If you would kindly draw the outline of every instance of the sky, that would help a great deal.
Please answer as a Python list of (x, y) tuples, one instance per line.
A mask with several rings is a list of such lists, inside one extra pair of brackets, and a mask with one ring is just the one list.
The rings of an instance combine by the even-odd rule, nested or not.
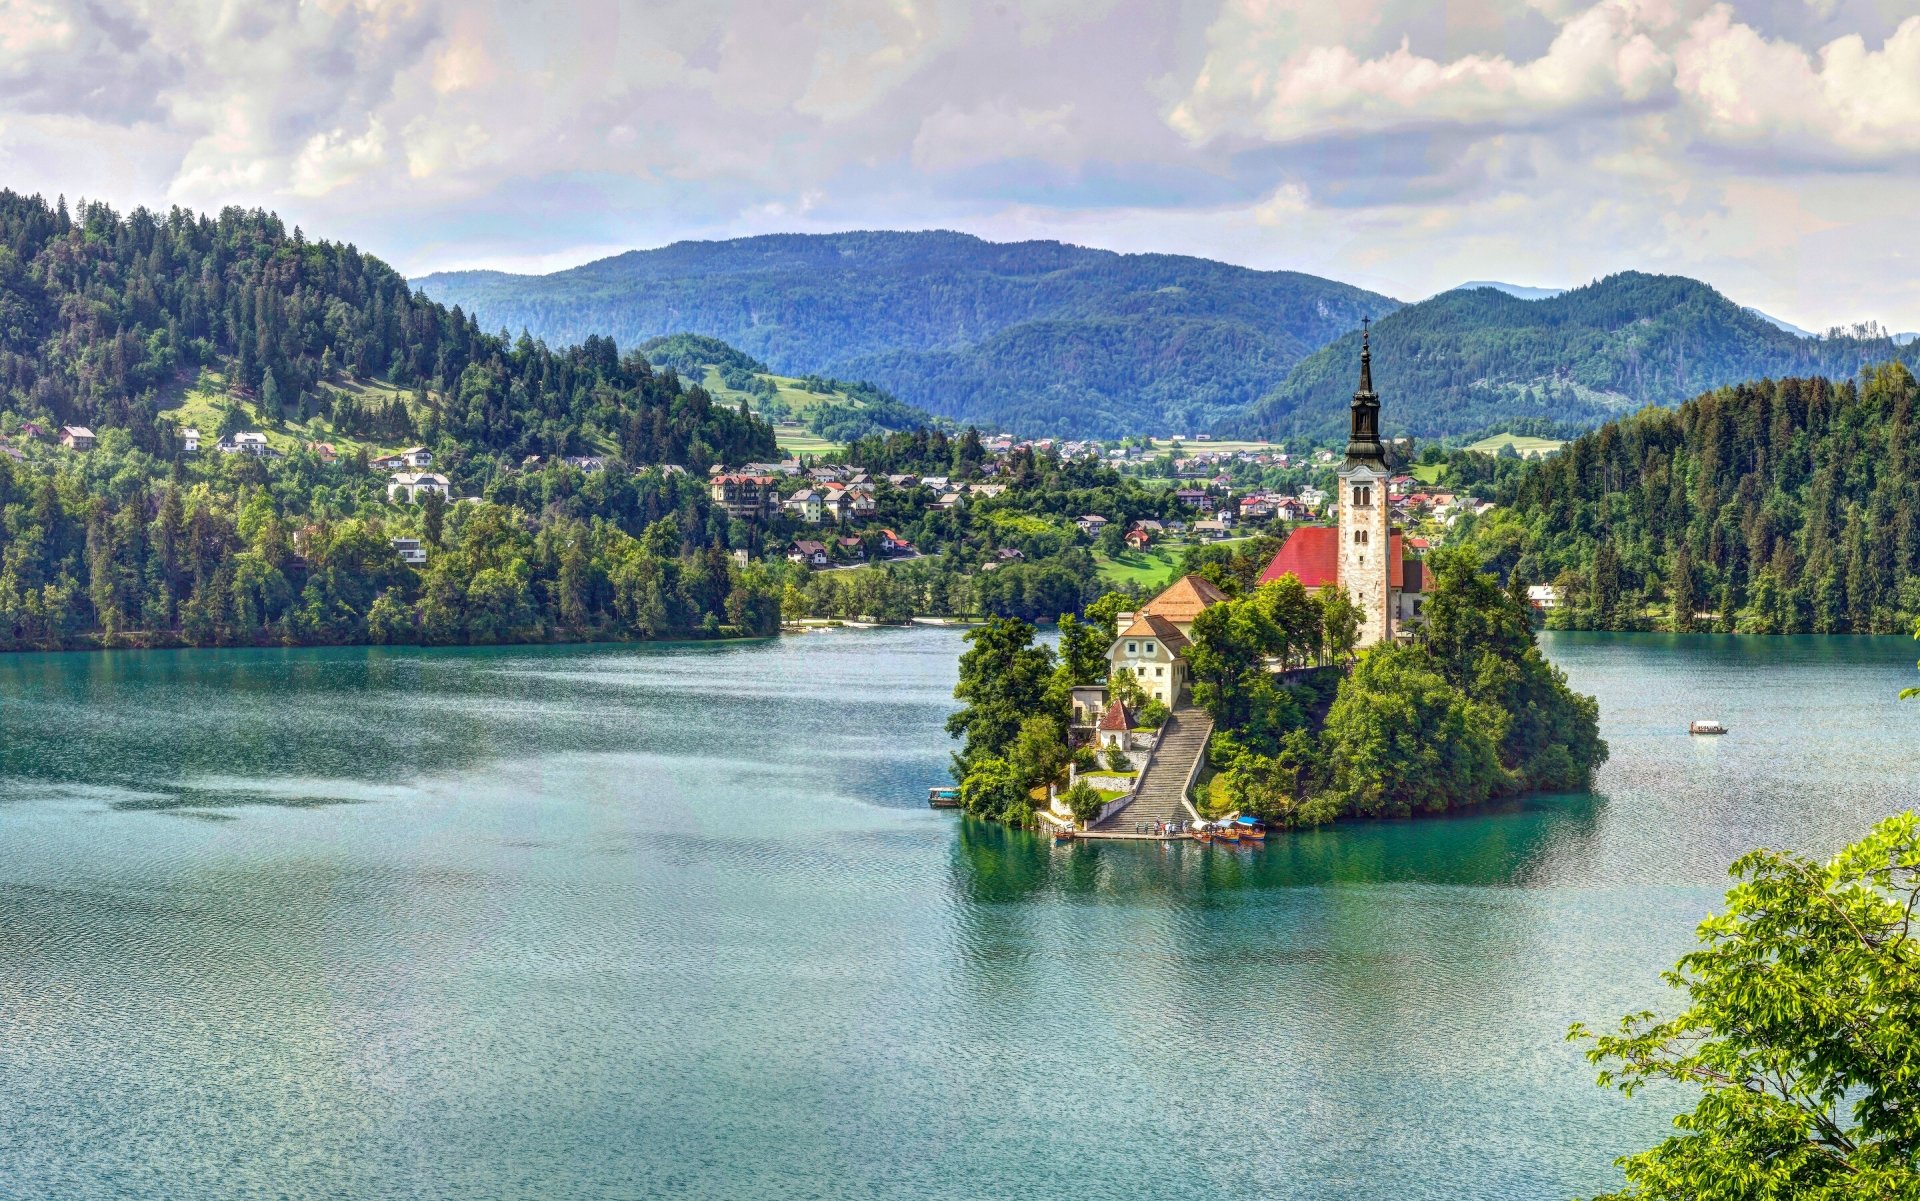
[(544, 4), (522, 0), (0, 0), (0, 187), (134, 206), (269, 207), (313, 236), (352, 241), (411, 275), (470, 266), (541, 272), (676, 240), (783, 231), (949, 228), (1000, 240), (1050, 238), (1122, 251), (1183, 253), (1334, 277), (1411, 301), (1473, 278), (1568, 287), (1624, 268), (1695, 275), (1740, 301), (1812, 330), (1874, 319), (1895, 330), (1920, 330), (1920, 0), (665, 0)]

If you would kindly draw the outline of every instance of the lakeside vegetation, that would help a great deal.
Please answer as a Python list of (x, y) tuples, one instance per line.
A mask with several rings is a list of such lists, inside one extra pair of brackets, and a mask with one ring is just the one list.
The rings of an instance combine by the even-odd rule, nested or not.
[(1576, 439), (1559, 455), (1504, 474), (1496, 494), (1500, 507), (1474, 523), (1467, 533), (1491, 562), (1521, 581), (1558, 587), (1561, 601), (1547, 619), (1556, 628), (1762, 633), (1905, 633), (1920, 619), (1920, 464), (1911, 446), (1920, 387), (1904, 364), (1891, 364), (1869, 371), (1859, 383), (1818, 378), (1757, 381), (1711, 392), (1673, 410), (1649, 410)]

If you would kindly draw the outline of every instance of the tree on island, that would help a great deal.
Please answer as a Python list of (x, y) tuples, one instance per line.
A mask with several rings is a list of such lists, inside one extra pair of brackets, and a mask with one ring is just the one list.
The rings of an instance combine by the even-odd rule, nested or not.
[(1711, 916), (1698, 927), (1699, 946), (1663, 977), (1688, 997), (1685, 1010), (1668, 1019), (1646, 1012), (1627, 1015), (1612, 1033), (1597, 1035), (1577, 1023), (1568, 1037), (1586, 1042), (1601, 1083), (1630, 1095), (1650, 1083), (1677, 1083), (1698, 1091), (1694, 1108), (1673, 1120), (1678, 1132), (1650, 1149), (1619, 1159), (1629, 1186), (1599, 1201), (1892, 1201), (1920, 1196), (1920, 953), (1911, 922), (1920, 902), (1920, 826), (1912, 811), (1883, 820), (1863, 839), (1822, 864), (1790, 853), (1758, 849), (1735, 862), (1724, 913)]
[(964, 636), (971, 648), (962, 654), (954, 697), (965, 704), (945, 722), (950, 737), (966, 738), (962, 749), (953, 756), (953, 776), (958, 781), (962, 808), (975, 815), (1022, 824), (1032, 818), (1028, 790), (1045, 783), (1065, 767), (1070, 680), (1057, 668), (1052, 650), (1034, 644), (1035, 630), (1030, 623), (1014, 618), (994, 618)]

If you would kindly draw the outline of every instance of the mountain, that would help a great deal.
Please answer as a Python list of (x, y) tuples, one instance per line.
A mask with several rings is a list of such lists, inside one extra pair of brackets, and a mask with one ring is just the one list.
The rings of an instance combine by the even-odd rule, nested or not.
[[(1384, 399), (1388, 428), (1427, 437), (1458, 435), (1521, 422), (1566, 427), (1587, 427), (1650, 404), (1668, 405), (1723, 385), (1769, 377), (1820, 375), (1849, 378), (1869, 364), (1915, 355), (1886, 336), (1802, 338), (1746, 310), (1703, 283), (1682, 277), (1627, 272), (1546, 299), (1522, 300), (1490, 287), (1445, 292), (1382, 317), (1373, 327), (1374, 380)], [(1225, 427), (1236, 432), (1300, 436), (1337, 434), (1354, 385), (1360, 335), (1351, 332), (1303, 359), (1282, 384)]]
[(1805, 338), (1814, 338), (1819, 336), (1812, 332), (1770, 315), (1758, 309), (1743, 305), (1743, 311), (1795, 336)]
[(720, 338), (785, 376), (821, 375), (867, 381), (937, 415), (1034, 434), (1112, 435), (1202, 430), (1241, 411), (1311, 352), (1369, 316), (1377, 318), (1400, 307), (1391, 298), (1302, 273), (1258, 271), (1203, 259), (1169, 255), (1125, 255), (1046, 241), (995, 243), (953, 232), (862, 232), (824, 235), (784, 234), (714, 242), (688, 242), (624, 254), (542, 277), (476, 271), (434, 274), (413, 282), (429, 295), (476, 317), (485, 328), (527, 331), (556, 344), (604, 334), (624, 346), (682, 331)]

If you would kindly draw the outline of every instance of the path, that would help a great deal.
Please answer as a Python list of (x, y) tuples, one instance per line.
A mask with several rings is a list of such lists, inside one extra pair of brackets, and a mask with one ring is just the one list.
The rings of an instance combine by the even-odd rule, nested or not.
[(1167, 823), (1188, 822), (1195, 818), (1184, 797), (1196, 763), (1204, 753), (1214, 725), (1210, 716), (1202, 709), (1183, 703), (1170, 714), (1151, 762), (1130, 802), (1089, 829), (1094, 834), (1130, 834), (1138, 824), (1156, 822)]

